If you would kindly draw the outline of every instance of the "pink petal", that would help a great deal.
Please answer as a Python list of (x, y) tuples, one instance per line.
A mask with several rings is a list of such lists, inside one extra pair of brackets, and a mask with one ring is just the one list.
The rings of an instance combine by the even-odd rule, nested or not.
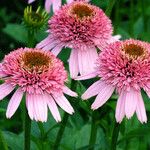
[(96, 64), (96, 60), (98, 57), (97, 51), (95, 47), (93, 48), (88, 48), (85, 50), (78, 50), (78, 57), (79, 67), (79, 71), (81, 75), (81, 76), (87, 74), (91, 73), (95, 71)]
[(75, 80), (84, 80), (96, 77), (98, 74), (98, 72), (96, 71), (94, 72), (80, 76), (79, 75), (76, 79), (75, 77)]
[(64, 86), (63, 91), (64, 93), (68, 95), (73, 97), (77, 97), (79, 95), (75, 92), (74, 92), (71, 90), (66, 86)]
[(125, 105), (125, 112), (126, 116), (128, 119), (132, 117), (136, 109), (137, 105), (138, 96), (138, 92), (132, 88), (131, 87), (129, 92), (128, 90), (126, 94)]
[(145, 108), (141, 93), (139, 93), (138, 100), (137, 99), (136, 113), (138, 118), (141, 123), (144, 123), (145, 122), (146, 124), (147, 120), (146, 112)]
[(47, 94), (47, 103), (50, 110), (54, 118), (57, 122), (60, 122), (61, 120), (60, 114), (58, 110), (57, 106), (54, 100), (51, 96)]
[[(45, 99), (45, 95), (39, 94), (28, 94), (27, 99), (27, 105), (29, 113), (29, 117), (30, 115), (32, 120), (32, 118), (35, 119), (37, 121), (46, 122), (47, 120), (47, 104)], [(30, 105), (31, 103), (31, 107)]]
[(18, 88), (14, 94), (13, 94), (12, 98), (11, 98), (7, 108), (6, 116), (7, 118), (11, 118), (16, 111), (19, 106), (23, 96), (23, 92), (24, 93), (21, 88)]
[(53, 5), (52, 3), (53, 7), (53, 12), (54, 12), (60, 9), (61, 5), (61, 0), (57, 0), (53, 1)]
[(37, 118), (35, 117), (34, 108), (34, 102), (32, 96), (34, 95), (30, 94), (27, 93), (26, 96), (26, 106), (28, 110), (28, 113), (32, 121), (33, 119), (38, 120), (34, 118)]
[(69, 66), (70, 74), (71, 78), (76, 78), (79, 72), (78, 59), (78, 55), (77, 50), (73, 49), (72, 49), (69, 60)]
[(55, 46), (57, 47), (53, 48), (51, 52), (56, 56), (59, 54), (63, 47), (64, 46)]
[(119, 35), (114, 35), (116, 36), (112, 36), (108, 41), (107, 40), (108, 44), (113, 43), (117, 41), (120, 41), (118, 40), (122, 37)]
[(53, 94), (54, 99), (59, 106), (65, 111), (70, 114), (73, 114), (74, 113), (74, 109), (72, 107), (69, 102), (64, 95), (60, 96), (54, 96)]
[(88, 99), (96, 95), (104, 88), (105, 84), (102, 80), (98, 80), (98, 81), (91, 85), (82, 96), (81, 98), (84, 99), (82, 100)]
[(49, 13), (51, 8), (52, 0), (45, 0), (45, 10)]
[(1, 100), (9, 94), (14, 90), (15, 86), (10, 85), (12, 84), (6, 83), (2, 83), (4, 84), (0, 85), (0, 100)]
[(116, 109), (115, 117), (117, 121), (117, 122), (121, 123), (122, 120), (125, 115), (125, 104), (126, 92), (122, 91), (118, 99)]
[(34, 98), (34, 112), (35, 112), (37, 117), (37, 121), (46, 122), (47, 120), (47, 112), (48, 114), (47, 109), (47, 103), (45, 99), (45, 95), (39, 94), (35, 94), (33, 100)]
[(75, 0), (65, 0), (68, 2), (66, 3), (70, 3), (74, 1)]
[(35, 1), (36, 0), (28, 0), (28, 4), (29, 4)]
[(103, 83), (105, 85), (103, 87), (99, 92), (98, 96), (97, 96), (95, 101), (94, 102), (91, 107), (93, 110), (97, 109), (103, 105), (111, 96), (115, 89), (115, 87), (114, 86)]
[(53, 41), (51, 38), (51, 36), (49, 36), (36, 45), (36, 48), (42, 48), (47, 45)]

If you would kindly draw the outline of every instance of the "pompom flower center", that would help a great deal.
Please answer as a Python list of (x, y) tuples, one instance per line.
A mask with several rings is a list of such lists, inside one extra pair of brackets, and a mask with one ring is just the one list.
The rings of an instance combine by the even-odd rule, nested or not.
[(142, 46), (133, 44), (128, 44), (124, 46), (123, 45), (123, 50), (125, 53), (125, 54), (129, 55), (130, 58), (137, 58), (143, 56), (145, 54), (145, 50)]
[(44, 53), (38, 52), (25, 52), (23, 56), (23, 59), (24, 65), (31, 69), (34, 67), (41, 67), (45, 66), (48, 67), (50, 63), (50, 58), (46, 55)]
[(75, 4), (72, 9), (71, 13), (75, 15), (81, 19), (84, 17), (89, 17), (93, 15), (93, 11), (87, 4), (83, 4), (79, 3), (81, 4)]

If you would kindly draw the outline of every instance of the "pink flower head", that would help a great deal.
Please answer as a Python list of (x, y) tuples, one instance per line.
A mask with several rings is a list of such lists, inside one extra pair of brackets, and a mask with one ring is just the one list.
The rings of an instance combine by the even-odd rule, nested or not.
[(150, 98), (150, 46), (148, 43), (137, 40), (129, 39), (131, 40), (122, 41), (111, 44), (101, 52), (97, 61), (98, 66), (96, 72), (92, 74), (78, 78), (81, 79), (85, 79), (95, 76), (93, 75), (98, 75), (101, 79), (88, 88), (86, 92), (82, 96), (83, 99), (87, 99), (93, 96), (97, 95), (96, 99), (92, 105), (92, 109), (96, 109), (102, 106), (111, 96), (115, 89), (119, 95), (116, 108), (116, 115), (115, 115), (117, 122), (121, 122), (125, 115), (129, 120), (133, 115), (135, 111), (138, 118), (142, 123), (147, 122), (147, 118), (145, 109), (141, 93), (141, 89), (144, 89)]
[(63, 47), (67, 47), (72, 48), (72, 49), (69, 61), (69, 65), (71, 77), (73, 78), (77, 77), (78, 73), (82, 75), (86, 74), (93, 71), (94, 70), (95, 62), (98, 56), (96, 47), (102, 48), (106, 46), (107, 44), (115, 41), (118, 40), (118, 36), (112, 37), (112, 28), (111, 21), (100, 8), (87, 3), (82, 1), (76, 1), (64, 6), (58, 11), (55, 14), (49, 21), (49, 28), (48, 32), (50, 33), (49, 36), (37, 45), (38, 48), (43, 48), (44, 50), (48, 50), (52, 49), (52, 51), (55, 55), (59, 54), (59, 53)]
[[(50, 12), (51, 8), (52, 5), (53, 9), (54, 12), (58, 10), (61, 6), (61, 0), (45, 0), (45, 8), (47, 12)], [(28, 2), (29, 4), (35, 1), (36, 0), (28, 0)]]
[(50, 52), (46, 52), (39, 49), (25, 48), (21, 48), (16, 50), (5, 56), (4, 60), (0, 65), (0, 77), (5, 81), (0, 87), (0, 101), (15, 89), (16, 90), (9, 102), (6, 114), (7, 118), (11, 118), (17, 109), (21, 101), (24, 93), (26, 97), (26, 106), (28, 110), (29, 117), (33, 120), (40, 121), (44, 122), (47, 121), (47, 110), (48, 112), (47, 106), (48, 106), (53, 116), (57, 122), (62, 120), (61, 119), (56, 103), (63, 109), (70, 114), (74, 112), (73, 108), (65, 97), (63, 93), (72, 96), (77, 96), (77, 94), (69, 89), (64, 84), (67, 78), (67, 74), (65, 70), (62, 62), (58, 59)]

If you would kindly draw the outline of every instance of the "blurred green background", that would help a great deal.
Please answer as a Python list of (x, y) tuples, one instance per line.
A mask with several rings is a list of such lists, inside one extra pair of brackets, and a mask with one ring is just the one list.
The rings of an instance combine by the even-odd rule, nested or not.
[[(98, 109), (95, 113), (90, 110), (90, 106), (94, 99), (93, 97), (88, 101), (82, 101), (80, 98), (81, 95), (86, 88), (93, 83), (97, 79), (82, 81), (83, 85), (79, 83), (76, 90), (80, 95), (78, 99), (73, 99), (69, 100), (74, 107), (76, 113), (72, 116), (70, 116), (62, 138), (61, 144), (59, 146), (59, 150), (110, 150), (111, 139), (114, 128), (115, 122), (115, 118), (116, 96), (114, 95), (105, 105)], [(103, 9), (110, 17), (112, 21), (114, 28), (114, 34), (120, 34), (122, 37), (122, 39), (134, 38), (146, 41), (150, 41), (150, 0), (116, 0), (111, 13), (111, 15), (108, 9), (109, 0), (92, 0), (91, 3), (96, 5)], [(27, 0), (1, 0), (0, 3), (0, 60), (3, 59), (5, 54), (7, 54), (14, 49), (21, 47), (25, 47), (27, 43), (27, 32), (22, 23), (23, 12), (27, 5)], [(146, 107), (148, 120), (147, 124), (141, 124), (137, 119), (135, 114), (130, 120), (124, 119), (120, 126), (120, 131), (117, 144), (117, 150), (150, 150), (150, 100), (143, 91), (144, 102)], [(1, 130), (10, 150), (23, 150), (23, 118), (22, 107), (21, 105), (11, 120), (6, 119), (5, 115), (8, 102), (11, 96), (11, 95), (6, 98), (0, 102), (0, 126)], [(31, 150), (50, 150), (55, 141), (61, 123), (57, 124), (49, 112), (49, 120), (45, 123), (38, 123), (32, 120)], [(89, 144), (91, 128), (91, 122), (94, 122), (94, 127), (92, 128), (97, 128), (97, 133), (95, 145)], [(65, 53), (63, 52), (58, 56), (64, 61), (66, 68), (68, 68), (67, 63), (68, 56), (70, 51), (66, 49)], [(43, 31), (37, 33), (36, 40), (38, 42), (48, 35)], [(33, 3), (33, 8), (36, 9), (40, 3), (44, 7), (44, 1), (37, 1)], [(61, 116), (63, 117), (64, 113), (61, 109)], [(0, 145), (0, 150), (4, 150), (1, 147), (1, 142)], [(92, 121), (92, 116), (95, 118)]]

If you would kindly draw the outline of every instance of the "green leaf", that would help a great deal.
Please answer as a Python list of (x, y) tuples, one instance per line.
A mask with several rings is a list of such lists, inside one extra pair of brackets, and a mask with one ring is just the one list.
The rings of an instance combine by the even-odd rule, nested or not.
[(17, 41), (18, 41), (25, 44), (27, 41), (27, 32), (23, 25), (19, 24), (14, 24), (11, 23), (7, 24), (7, 25), (3, 30), (3, 32), (7, 34), (11, 37)]

